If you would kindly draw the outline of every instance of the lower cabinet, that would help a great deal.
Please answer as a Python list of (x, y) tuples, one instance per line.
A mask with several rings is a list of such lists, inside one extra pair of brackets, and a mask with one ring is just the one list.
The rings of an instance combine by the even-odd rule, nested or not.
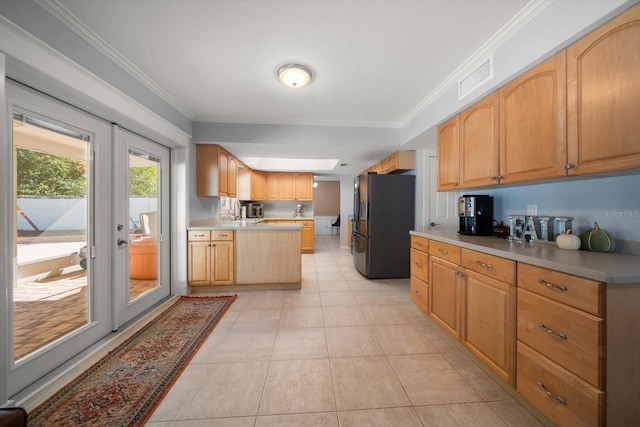
[(230, 285), (234, 283), (234, 232), (230, 230), (218, 231), (198, 231), (188, 230), (188, 282), (190, 286), (209, 285)]
[(428, 240), (424, 238), (416, 236), (411, 236), (410, 265), (410, 289), (412, 301), (426, 313), (428, 313), (428, 301), (429, 289), (428, 285), (429, 275), (429, 265)]
[(305, 220), (301, 221), (299, 220), (295, 222), (302, 224), (301, 237), (301, 249), (302, 253), (314, 253), (314, 220)]
[(430, 316), (439, 323), (450, 333), (460, 340), (461, 334), (462, 321), (461, 317), (463, 305), (464, 276), (460, 267), (456, 264), (437, 258), (432, 254), (430, 258), (430, 284), (429, 288)]

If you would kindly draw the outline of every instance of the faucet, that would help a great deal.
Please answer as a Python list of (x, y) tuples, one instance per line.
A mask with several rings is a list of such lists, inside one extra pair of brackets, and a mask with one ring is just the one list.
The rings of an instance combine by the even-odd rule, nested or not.
[(237, 200), (235, 200), (233, 204), (233, 214), (234, 220), (235, 220), (239, 219), (241, 215), (240, 214), (241, 209), (240, 208), (240, 202)]

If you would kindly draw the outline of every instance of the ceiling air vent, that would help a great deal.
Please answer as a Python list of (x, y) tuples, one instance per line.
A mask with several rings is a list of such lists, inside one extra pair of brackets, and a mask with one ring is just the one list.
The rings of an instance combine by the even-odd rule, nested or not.
[(461, 100), (481, 85), (489, 80), (493, 78), (494, 73), (493, 68), (493, 56), (491, 55), (477, 67), (466, 76), (458, 81), (458, 99)]

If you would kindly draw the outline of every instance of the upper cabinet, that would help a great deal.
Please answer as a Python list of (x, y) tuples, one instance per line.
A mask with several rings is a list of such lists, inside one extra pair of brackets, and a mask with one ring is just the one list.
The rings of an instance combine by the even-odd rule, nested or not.
[[(459, 143), (460, 169), (459, 174), (460, 188), (468, 188), (486, 186), (498, 184), (500, 171), (498, 112), (499, 99), (498, 93), (494, 92), (461, 113), (459, 120)], [(447, 150), (447, 156), (452, 155)]]
[(567, 53), (568, 107), (568, 174), (587, 174), (640, 167), (640, 4), (614, 19), (569, 47)]
[(299, 201), (313, 201), (313, 174), (309, 172), (310, 173), (296, 173), (295, 178), (295, 191), (296, 195), (295, 199)]
[(218, 192), (220, 196), (228, 196), (229, 192), (229, 181), (228, 177), (229, 161), (229, 154), (221, 148), (219, 148), (218, 151), (219, 182)]
[(499, 90), (500, 103), (499, 107), (500, 117), (500, 183), (512, 183), (566, 176), (566, 56), (564, 51), (547, 60), (509, 83)]
[(640, 71), (640, 4), (629, 10), (549, 59), (525, 73), (438, 127), (438, 190), (443, 191), (524, 182), (575, 175), (617, 171), (640, 168)]
[(223, 196), (228, 194), (228, 179), (227, 175), (228, 161), (228, 154), (217, 145), (198, 144), (196, 147), (196, 172), (197, 176), (196, 185), (196, 192), (198, 196)]
[(454, 190), (459, 189), (459, 164), (460, 160), (459, 153), (459, 115), (456, 115), (438, 127), (438, 161), (437, 186), (439, 191)]
[(249, 200), (267, 200), (267, 183), (266, 172), (253, 170), (251, 172), (251, 181), (250, 185), (251, 191), (251, 197)]
[(239, 164), (238, 160), (233, 157), (229, 155), (228, 159), (227, 176), (228, 186), (227, 197), (237, 198), (237, 180)]
[(286, 201), (291, 200), (295, 200), (296, 193), (295, 192), (295, 173), (289, 172), (278, 172), (278, 200)]
[(406, 151), (397, 151), (365, 170), (363, 173), (374, 172), (378, 174), (385, 174), (400, 173), (415, 169), (415, 151), (411, 150)]

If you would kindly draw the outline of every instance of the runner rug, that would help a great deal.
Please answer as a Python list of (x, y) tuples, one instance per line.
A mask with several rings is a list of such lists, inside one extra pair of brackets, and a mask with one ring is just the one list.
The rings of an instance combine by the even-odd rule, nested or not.
[(218, 297), (183, 297), (131, 337), (29, 414), (28, 426), (136, 426), (144, 424), (172, 385), (235, 299), (235, 295)]

